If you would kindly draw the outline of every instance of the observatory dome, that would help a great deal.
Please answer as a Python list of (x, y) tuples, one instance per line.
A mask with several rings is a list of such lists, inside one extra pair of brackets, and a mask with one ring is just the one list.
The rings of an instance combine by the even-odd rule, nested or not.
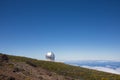
[(50, 61), (54, 61), (55, 60), (55, 56), (53, 52), (48, 52), (45, 57), (46, 57), (46, 59)]

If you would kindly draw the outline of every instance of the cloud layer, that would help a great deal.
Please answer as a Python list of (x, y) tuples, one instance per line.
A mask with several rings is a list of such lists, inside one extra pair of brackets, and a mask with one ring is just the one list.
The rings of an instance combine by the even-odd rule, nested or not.
[(116, 74), (120, 74), (120, 67), (115, 69), (109, 67), (105, 67), (95, 66), (88, 66), (84, 65), (86, 66), (80, 66), (82, 67), (92, 69), (102, 71), (112, 73)]

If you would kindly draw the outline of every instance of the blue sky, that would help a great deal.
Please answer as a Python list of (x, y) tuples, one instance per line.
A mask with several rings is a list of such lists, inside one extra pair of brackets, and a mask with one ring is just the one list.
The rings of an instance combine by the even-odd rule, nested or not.
[(48, 51), (52, 51), (54, 52), (56, 56), (56, 60), (93, 60), (120, 60), (120, 6), (120, 1), (118, 0), (0, 0), (0, 51), (1, 53), (5, 53), (13, 55), (24, 56), (40, 59), (45, 59), (44, 56)]

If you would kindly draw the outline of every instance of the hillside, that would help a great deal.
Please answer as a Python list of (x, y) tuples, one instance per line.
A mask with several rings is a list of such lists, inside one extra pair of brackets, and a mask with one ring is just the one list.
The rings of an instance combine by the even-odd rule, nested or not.
[(112, 74), (99, 71), (84, 68), (68, 65), (63, 63), (55, 62), (46, 61), (33, 59), (24, 57), (15, 56), (0, 54), (0, 80), (120, 80), (120, 75)]

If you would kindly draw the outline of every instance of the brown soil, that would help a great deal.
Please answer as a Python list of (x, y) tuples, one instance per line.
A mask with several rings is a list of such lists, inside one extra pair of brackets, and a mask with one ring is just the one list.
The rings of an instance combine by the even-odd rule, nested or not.
[(27, 64), (24, 62), (16, 62), (6, 61), (8, 62), (4, 61), (0, 61), (0, 80), (75, 80), (69, 77), (67, 77), (54, 73), (55, 72), (51, 72), (47, 70), (43, 69), (39, 67), (32, 66), (28, 64)]

